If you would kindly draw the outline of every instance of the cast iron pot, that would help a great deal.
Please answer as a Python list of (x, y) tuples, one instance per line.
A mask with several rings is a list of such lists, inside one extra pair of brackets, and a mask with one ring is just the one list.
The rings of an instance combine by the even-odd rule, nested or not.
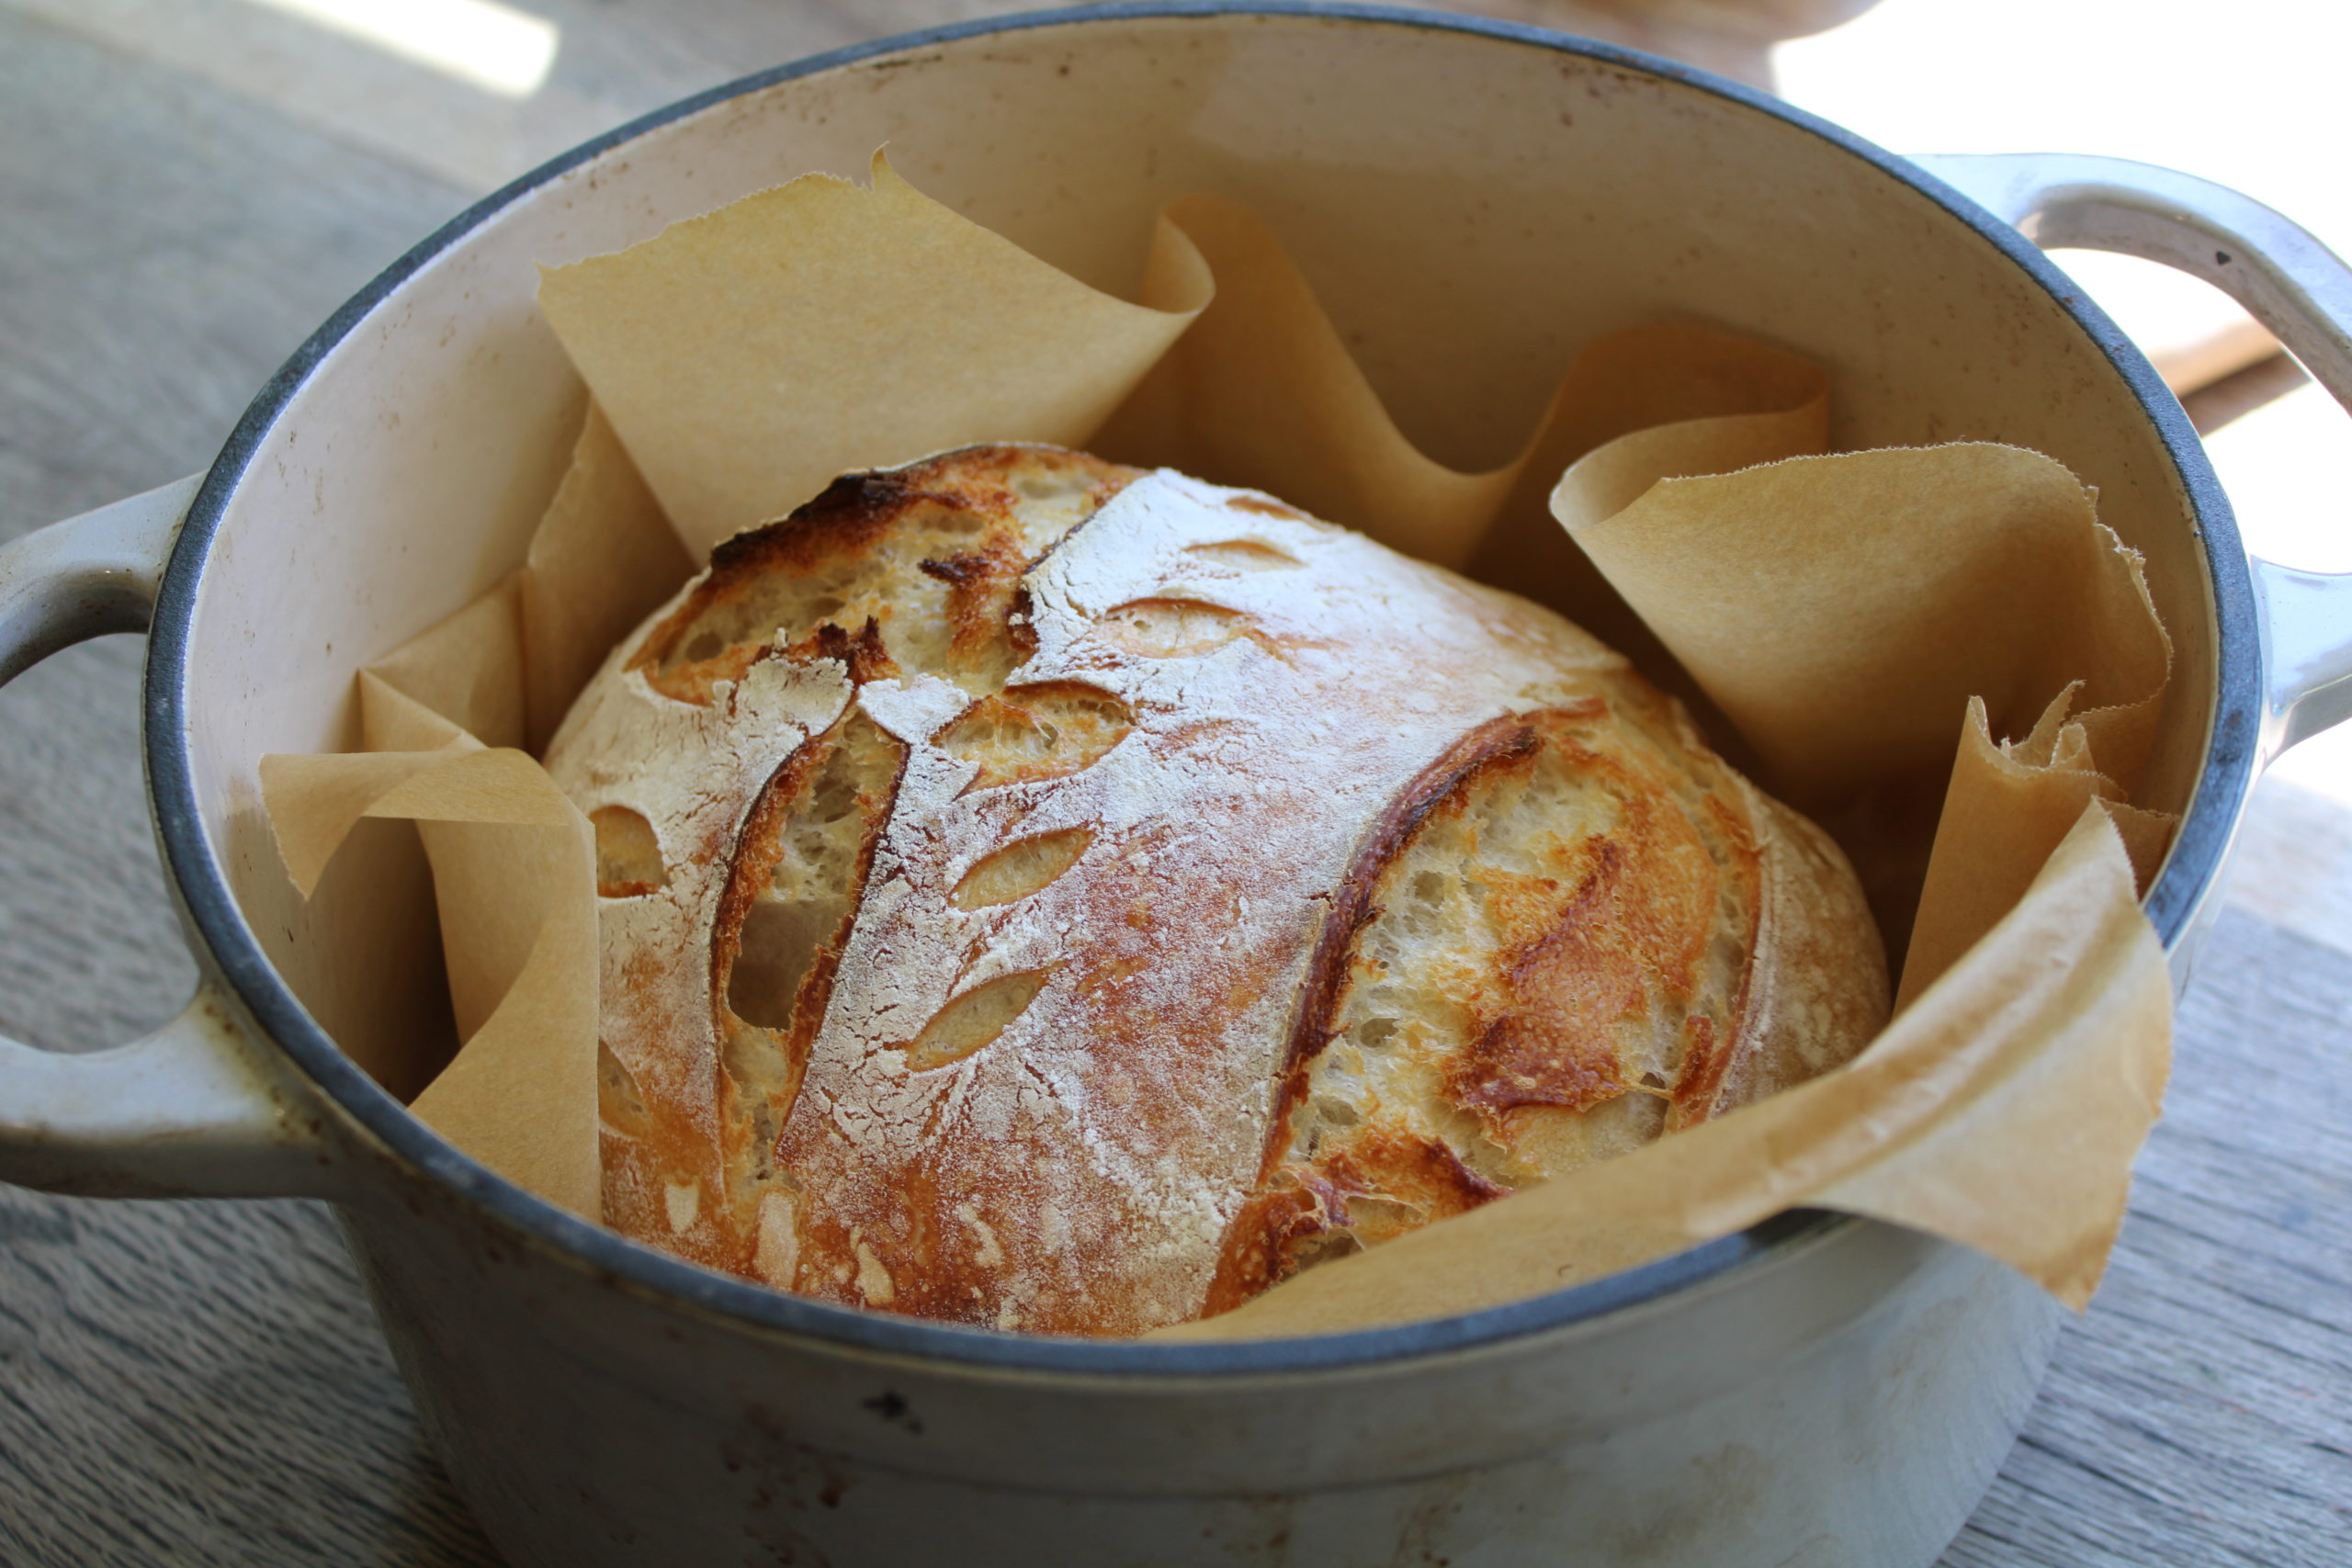
[[(177, 1021), (117, 1051), (64, 1057), (0, 1041), (0, 1178), (60, 1192), (332, 1198), (435, 1446), (486, 1529), (516, 1563), (1174, 1564), (1928, 1564), (1967, 1517), (2033, 1401), (2060, 1314), (2021, 1278), (1962, 1248), (1871, 1221), (1801, 1213), (1608, 1280), (1461, 1318), (1312, 1340), (1183, 1348), (1018, 1337), (837, 1309), (716, 1276), (634, 1246), (530, 1198), (443, 1144), (379, 1084), (413, 1049), (410, 996), (434, 988), (429, 892), (393, 834), (361, 835), (307, 907), (288, 890), (257, 805), (256, 759), (346, 745), (354, 672), (509, 570), (560, 471), (583, 393), (532, 303), (537, 265), (607, 250), (812, 167), (855, 173), (884, 141), (915, 184), (1092, 283), (1124, 288), (1161, 203), (1200, 187), (1234, 193), (1272, 220), (1393, 401), (1442, 458), (1479, 464), (1524, 430), (1573, 349), (1602, 331), (1664, 314), (1695, 315), (1800, 348), (1834, 371), (1838, 447), (1986, 437), (2051, 452), (2099, 489), (2102, 516), (2142, 553), (2179, 656), (2146, 803), (2186, 814), (2146, 908), (2185, 984), (2252, 781), (2269, 756), (2352, 708), (2352, 582), (2247, 561), (2196, 435), (2143, 357), (2028, 242), (2116, 249), (2165, 260), (2237, 294), (2338, 397), (2352, 394), (2352, 276), (2302, 231), (2227, 190), (2143, 166), (2073, 158), (1898, 159), (1750, 90), (1653, 58), (1521, 28), (1359, 7), (1158, 5), (1012, 17), (860, 47), (749, 78), (633, 123), (520, 179), (425, 241), (331, 319), (263, 391), (208, 473), (32, 535), (0, 551), (0, 680), (78, 638), (146, 629), (145, 750), (153, 818), (203, 983)], [(417, 942), (361, 947), (347, 916), (358, 899), (409, 921)]]

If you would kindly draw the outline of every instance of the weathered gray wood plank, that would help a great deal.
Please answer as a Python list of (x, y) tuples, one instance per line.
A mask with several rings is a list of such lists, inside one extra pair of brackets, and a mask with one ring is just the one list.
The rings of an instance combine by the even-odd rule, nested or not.
[[(2340, 1564), (2352, 1559), (2352, 964), (2344, 953), (2233, 909), (2223, 916), (2179, 1018), (2178, 1056), (2165, 1115), (2139, 1167), (2132, 1210), (2110, 1275), (2087, 1316), (2066, 1333), (2045, 1393), (2001, 1478), (1946, 1561), (1947, 1568), (2151, 1564)], [(2311, 803), (2266, 789), (2248, 831), (2267, 837), (2307, 816)], [(2335, 867), (2352, 879), (2352, 858)]]
[(291, 1203), (106, 1204), (0, 1191), (0, 1560), (14, 1564), (491, 1564), (497, 1561), (428, 1453), (331, 1221), (318, 1205)]
[[(76, 1203), (0, 1188), (0, 1562), (34, 1564), (490, 1562), (492, 1559), (422, 1442), (329, 1215), (316, 1204)], [(225, 93), (0, 11), (0, 538), (201, 468), (261, 382), (334, 305), (462, 202), (462, 192), (289, 128), (281, 117)], [(61, 655), (0, 694), (0, 1031), (59, 1048), (100, 1046), (132, 1036), (176, 1010), (195, 976), (168, 908), (145, 818), (137, 739), (139, 641), (119, 637)]]
[[(178, 477), (208, 463), (252, 393), (335, 303), (461, 203), (458, 192), (296, 131), (268, 110), (0, 10), (0, 539)], [(138, 641), (118, 637), (51, 661), (0, 694), (0, 1028), (53, 1046), (109, 1044), (170, 1016), (193, 981), (148, 843), (136, 744)]]

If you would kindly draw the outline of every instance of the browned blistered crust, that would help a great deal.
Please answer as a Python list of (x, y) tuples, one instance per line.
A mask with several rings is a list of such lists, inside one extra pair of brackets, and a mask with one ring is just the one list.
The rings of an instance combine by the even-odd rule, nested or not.
[[(946, 586), (945, 621), (951, 648), (967, 661), (997, 649), (1006, 637), (1020, 576), (1038, 554), (1012, 520), (1023, 501), (1012, 470), (1030, 448), (1005, 447), (953, 454), (896, 471), (844, 476), (789, 515), (735, 536), (715, 547), (709, 570), (677, 606), (639, 639), (629, 666), (643, 671), (653, 689), (681, 700), (707, 703), (716, 682), (739, 680), (768, 649), (762, 625), (727, 626), (729, 611), (749, 611), (774, 585), (855, 566), (898, 538), (912, 521), (948, 518), (944, 547), (913, 562), (917, 570)], [(820, 597), (803, 606), (815, 623), (788, 654), (802, 658), (834, 654), (829, 640), (844, 637), (842, 606)], [(1089, 482), (1095, 506), (1115, 492), (1135, 472), (1073, 453), (1059, 467)], [(897, 606), (883, 603), (856, 638), (861, 652), (888, 660), (877, 626)], [(856, 676), (861, 681), (897, 671), (874, 667)], [(707, 651), (696, 645), (702, 632), (713, 637)]]
[(1427, 818), (1484, 770), (1531, 755), (1540, 743), (1534, 729), (1521, 716), (1504, 714), (1474, 728), (1396, 795), (1375, 818), (1322, 927), (1291, 1033), (1280, 1110), (1285, 1117), (1295, 1111), (1306, 1090), (1306, 1067), (1329, 1041), (1333, 1012), (1345, 987), (1357, 937), (1380, 911), (1373, 901), (1381, 874), (1414, 837)]
[[(1611, 1151), (1559, 1138), (1558, 1130), (1631, 1095), (1619, 1142), (1701, 1120), (1718, 1108), (1736, 1043), (1757, 1036), (1748, 1002), (1766, 899), (1759, 831), (1726, 770), (1697, 746), (1681, 717), (1628, 675), (1574, 706), (1501, 716), (1472, 730), (1390, 803), (1370, 830), (1326, 926), (1295, 1028), (1283, 1103), (1257, 1195), (1228, 1231), (1206, 1310), (1225, 1311), (1310, 1263), (1453, 1214)], [(1425, 941), (1375, 958), (1364, 944), (1414, 878), (1458, 874), (1480, 892), (1447, 913), (1458, 926), (1482, 925), (1484, 938), (1451, 953)], [(1615, 805), (1602, 818), (1577, 822), (1495, 808), (1507, 790), (1527, 790), (1540, 769)], [(1374, 983), (1394, 991), (1372, 1046), (1343, 1041), (1342, 1004)], [(1804, 961), (1874, 968), (1852, 952), (1807, 953)], [(1841, 1045), (1849, 1054), (1877, 1025), (1860, 1011)], [(1322, 1060), (1335, 1044), (1360, 1056), (1345, 1072)], [(1727, 938), (1736, 963), (1708, 962)], [(1678, 1038), (1658, 1053), (1661, 1023)], [(1484, 807), (1483, 833), (1465, 820)]]
[(605, 902), (604, 1073), (607, 1219), (628, 1234), (707, 1265), (845, 1304), (1046, 1333), (1127, 1334), (1236, 1304), (1272, 1280), (1725, 1110), (1849, 1055), (1883, 1018), (1884, 972), (1850, 877), (1826, 840), (1722, 767), (1673, 705), (1557, 616), (1383, 551), (1269, 499), (1040, 448), (980, 447), (838, 482), (802, 510), (721, 546), (710, 570), (617, 655), (549, 750), (549, 767), (585, 809), (637, 812), (659, 832), (662, 863)]
[[(956, 455), (888, 474), (847, 477), (788, 518), (745, 532), (714, 551), (713, 567), (627, 643), (550, 747), (548, 762), (567, 788), (599, 798), (601, 814), (662, 819), (661, 878), (606, 879), (601, 1080), (605, 1217), (618, 1230), (713, 1268), (760, 1277), (763, 1198), (791, 1179), (773, 1167), (774, 1138), (793, 1100), (898, 780), (861, 795), (854, 814), (865, 826), (846, 875), (844, 918), (812, 952), (784, 1028), (767, 1028), (736, 1017), (728, 1001), (746, 917), (779, 856), (778, 831), (851, 726), (872, 728), (854, 703), (858, 690), (904, 675), (891, 644), (908, 645), (904, 578), (943, 581), (956, 633), (934, 649), (915, 629), (914, 650), (971, 684), (991, 687), (1018, 657), (997, 646), (1016, 606), (1019, 570), (1042, 549), (1035, 507), (1019, 487), (1044, 473), (1069, 493), (1056, 502), (1069, 516), (1043, 527), (1046, 543), (1135, 477), (1134, 472), (1080, 455), (1008, 447)], [(762, 665), (820, 685), (826, 670), (846, 685), (806, 734), (786, 728), (747, 750), (747, 695)], [(944, 547), (903, 562), (885, 559), (910, 536), (927, 533)], [(745, 769), (763, 744), (773, 762)], [(864, 584), (867, 597), (830, 591)], [(707, 629), (713, 647), (691, 646)]]

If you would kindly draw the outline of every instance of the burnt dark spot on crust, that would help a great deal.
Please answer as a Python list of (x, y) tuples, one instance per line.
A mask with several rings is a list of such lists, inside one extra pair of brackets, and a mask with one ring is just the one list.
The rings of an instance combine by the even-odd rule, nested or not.
[[(707, 704), (717, 682), (742, 678), (777, 634), (803, 641), (817, 622), (841, 613), (842, 600), (826, 584), (848, 584), (870, 558), (912, 529), (921, 531), (932, 554), (909, 565), (950, 588), (944, 614), (956, 662), (975, 667), (989, 664), (1008, 636), (1012, 590), (1031, 564), (1017, 514), (1023, 502), (1024, 466), (1035, 467), (1043, 455), (1032, 449), (1003, 447), (948, 454), (902, 470), (844, 476), (789, 515), (736, 535), (713, 550), (709, 570), (681, 605), (646, 637), (629, 660), (656, 690), (677, 700)], [(1090, 513), (1135, 477), (1134, 472), (1070, 453), (1050, 455), (1075, 473)], [(778, 582), (797, 583), (797, 591), (776, 598)]]
[(902, 671), (885, 648), (876, 621), (870, 615), (854, 638), (831, 623), (820, 628), (820, 648), (826, 657), (841, 659), (848, 665), (853, 682), (862, 685), (870, 681), (898, 677)]
[(1005, 625), (1006, 637), (1016, 657), (1024, 661), (1037, 652), (1039, 642), (1034, 622), (1034, 606), (1026, 584), (1015, 586)]
[(930, 576), (954, 586), (965, 585), (986, 574), (993, 564), (990, 557), (969, 553), (959, 553), (943, 558), (926, 558), (919, 563), (919, 570)]
[(785, 649), (786, 656), (801, 662), (821, 659), (839, 660), (847, 666), (853, 682), (859, 684), (875, 680), (897, 677), (902, 672), (885, 647), (876, 621), (869, 615), (855, 635), (831, 622), (820, 626), (807, 637)]
[(763, 573), (781, 567), (805, 569), (816, 561), (866, 547), (911, 505), (926, 501), (947, 506), (960, 505), (962, 498), (924, 489), (920, 469), (844, 475), (789, 514), (745, 531), (719, 543), (711, 553), (712, 581)]
[(967, 655), (1009, 640), (1018, 582), (1029, 564), (1015, 529), (1007, 522), (990, 526), (981, 549), (955, 555), (944, 560), (923, 560), (919, 570), (950, 585), (946, 612), (955, 649)]

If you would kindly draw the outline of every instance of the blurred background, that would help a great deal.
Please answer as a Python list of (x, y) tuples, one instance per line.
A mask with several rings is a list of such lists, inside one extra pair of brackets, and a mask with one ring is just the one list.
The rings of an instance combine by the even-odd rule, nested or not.
[[(282, 126), (282, 138), (356, 153), (356, 174), (398, 173), (407, 207), (435, 219), (581, 140), (673, 99), (763, 66), (889, 33), (1026, 8), (1009, 0), (0, 0), (0, 81), (13, 110), (32, 111), (73, 73), (76, 53), (130, 57), (153, 85), (137, 113), (204, 140), (218, 134), (219, 97)], [(1456, 0), (1450, 8), (1589, 34), (1679, 58), (1763, 86), (1897, 152), (2072, 151), (2135, 157), (2221, 180), (2289, 212), (2343, 251), (2352, 248), (2352, 183), (2337, 175), (2333, 102), (2352, 37), (2352, 5), (2319, 0)], [(2252, 544), (2291, 565), (2352, 568), (2352, 533), (2325, 473), (2352, 456), (2346, 419), (2253, 322), (2218, 292), (2147, 263), (2076, 254), (2060, 258), (2151, 353), (2208, 438)], [(393, 222), (373, 251), (359, 233), (318, 302), (331, 305), (424, 229)], [(2352, 741), (2291, 766), (2299, 781), (2352, 796)], [(47, 140), (31, 113), (10, 113), (14, 161)], [(266, 204), (275, 193), (246, 188), (240, 200)]]
[[(351, 176), (400, 189), (383, 234), (352, 232), (316, 297), (293, 312), (279, 349), (433, 220), (587, 136), (682, 96), (775, 62), (911, 28), (1023, 9), (1010, 0), (0, 0), (0, 73), (17, 164), (54, 135), (38, 112), (95, 53), (135, 62), (151, 88), (126, 115), (101, 110), (130, 143), (159, 132), (217, 141), (225, 120), (261, 121), (282, 154), (307, 142), (351, 155)], [(1763, 86), (1897, 152), (2075, 151), (2140, 158), (2214, 178), (2289, 211), (2342, 251), (2352, 248), (2352, 183), (2336, 173), (2335, 95), (2352, 39), (2352, 6), (2330, 0), (1456, 0), (1451, 8), (1589, 34), (1677, 57)], [(2346, 418), (2220, 293), (2147, 263), (2075, 254), (2060, 258), (2152, 354), (2208, 438), (2252, 544), (2291, 565), (2352, 568), (2352, 533), (2326, 473), (2352, 457)], [(2352, 801), (2352, 739), (2290, 761), (2290, 777)], [(265, 161), (236, 195), (248, 207), (286, 200)]]

